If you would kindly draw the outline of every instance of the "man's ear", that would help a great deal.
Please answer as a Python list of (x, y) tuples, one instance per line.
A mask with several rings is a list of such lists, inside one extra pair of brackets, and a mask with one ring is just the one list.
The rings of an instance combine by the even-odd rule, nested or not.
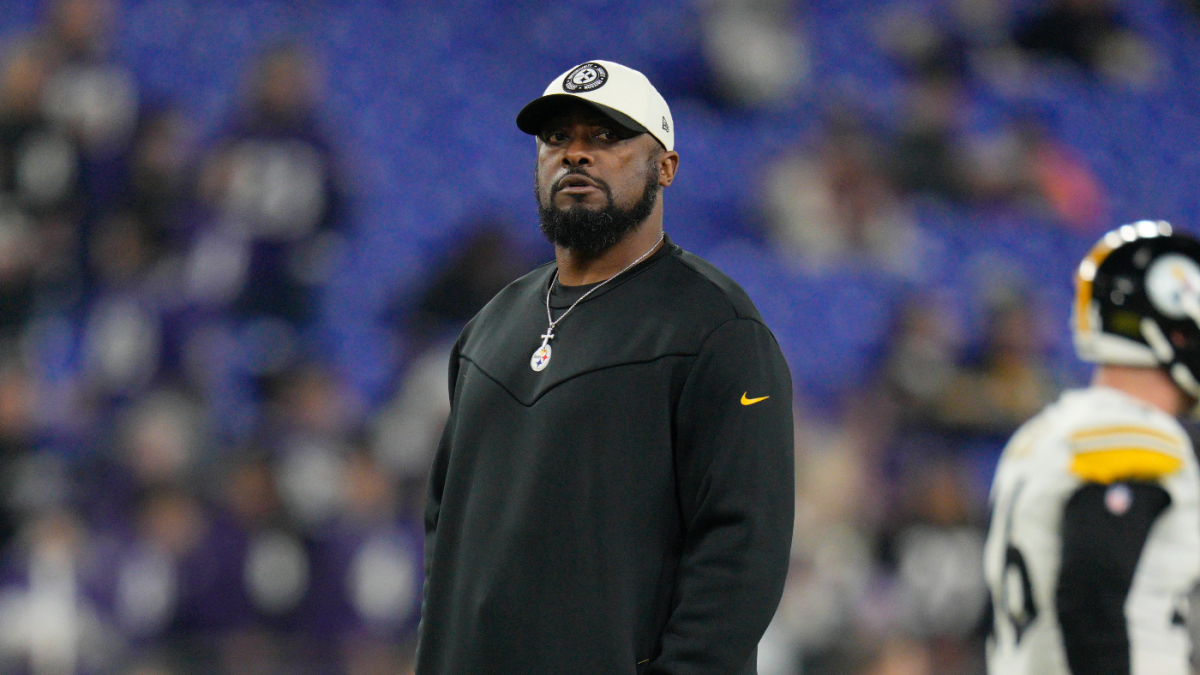
[(657, 160), (658, 170), (658, 184), (662, 187), (669, 187), (672, 183), (676, 175), (679, 163), (679, 156), (676, 152), (663, 150)]

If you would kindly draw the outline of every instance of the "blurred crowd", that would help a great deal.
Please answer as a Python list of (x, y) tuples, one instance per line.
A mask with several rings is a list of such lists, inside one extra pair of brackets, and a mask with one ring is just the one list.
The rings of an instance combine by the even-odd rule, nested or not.
[(346, 191), (338, 158), (317, 120), (322, 77), (316, 57), (299, 43), (266, 44), (245, 77), (239, 103), (217, 135), (200, 139), (183, 109), (144, 93), (131, 72), (108, 53), (113, 6), (101, 0), (63, 0), (47, 6), (43, 26), (4, 45), (0, 65), (0, 461), (0, 672), (38, 675), (123, 672), (140, 674), (321, 672), (394, 673), (404, 668), (412, 648), (421, 585), (420, 458), (407, 457), (398, 439), (411, 435), (407, 403), (382, 418), (373, 433), (358, 402), (324, 358), (327, 338), (318, 327), (320, 293), (338, 267), (347, 236)]
[[(0, 672), (51, 675), (114, 673), (143, 675), (408, 672), (420, 609), (423, 484), (447, 412), (446, 359), (457, 330), (497, 291), (531, 266), (502, 222), (469, 222), (417, 293), (399, 294), (382, 320), (405, 346), (404, 365), (387, 400), (372, 403), (337, 371), (319, 309), (353, 239), (354, 190), (342, 155), (322, 126), (323, 69), (319, 56), (296, 40), (262, 45), (222, 128), (202, 135), (184, 109), (147, 91), (110, 50), (114, 6), (104, 0), (54, 0), (38, 28), (0, 46), (0, 566)], [(797, 407), (797, 520), (792, 569), (781, 608), (759, 651), (762, 675), (964, 675), (981, 673), (987, 602), (981, 571), (989, 466), (1007, 435), (1071, 381), (1047, 362), (1045, 315), (1017, 274), (988, 268), (977, 279), (987, 307), (982, 340), (969, 340), (935, 295), (915, 293), (892, 330), (878, 372), (827, 416)], [(1056, 137), (1047, 110), (1020, 110), (982, 132), (970, 122), (979, 96), (1064, 67), (1088, 74), (1098, 87), (1149, 87), (1162, 58), (1107, 0), (1058, 0), (1017, 22), (1001, 0), (955, 0), (945, 23), (902, 9), (882, 15), (877, 38), (904, 76), (902, 116), (881, 120), (851, 95), (825, 105), (817, 132), (780, 154), (762, 184), (762, 238), (803, 271), (880, 269), (900, 286), (919, 278), (925, 261), (914, 206), (932, 201), (965, 208), (1033, 214), (1087, 240), (1110, 226), (1107, 192), (1080, 153)], [(803, 92), (813, 60), (800, 5), (788, 0), (710, 0), (700, 5), (707, 83), (693, 94), (724, 110), (766, 107)]]
[[(1075, 67), (1095, 77), (1124, 78), (1127, 87), (1151, 77), (1155, 54), (1131, 32), (1122, 29), (1119, 17), (1103, 0), (1065, 0), (1015, 27), (997, 0), (955, 0), (949, 17), (940, 22), (901, 6), (881, 19), (877, 38), (904, 76), (897, 119), (876, 119), (850, 99), (829, 104), (816, 134), (774, 166), (764, 190), (772, 238), (810, 268), (856, 265), (886, 268), (902, 277), (918, 278), (922, 262), (912, 202), (934, 200), (978, 210), (1006, 210), (1030, 218), (1044, 218), (1074, 232), (1092, 234), (1110, 224), (1106, 191), (1080, 154), (1052, 135), (1052, 110), (1033, 107), (1008, 111), (1001, 119), (980, 123), (980, 102), (992, 90), (1021, 86), (1021, 81), (1035, 78), (1039, 68)], [(1097, 46), (1107, 39), (1129, 46), (1123, 49)]]

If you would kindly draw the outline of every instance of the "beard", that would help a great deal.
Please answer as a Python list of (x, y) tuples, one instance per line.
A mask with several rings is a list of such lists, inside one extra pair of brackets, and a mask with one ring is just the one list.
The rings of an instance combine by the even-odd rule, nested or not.
[[(657, 201), (659, 191), (657, 163), (652, 161), (648, 166), (642, 194), (638, 201), (626, 210), (616, 206), (607, 183), (579, 169), (572, 169), (555, 183), (546, 202), (542, 203), (540, 186), (535, 177), (535, 192), (539, 208), (540, 229), (552, 244), (578, 253), (594, 256), (610, 248), (621, 240), (626, 234), (635, 229), (649, 217)], [(598, 211), (578, 203), (566, 208), (559, 208), (554, 205), (554, 197), (560, 189), (560, 182), (571, 174), (585, 175), (594, 182), (607, 198), (607, 205)]]

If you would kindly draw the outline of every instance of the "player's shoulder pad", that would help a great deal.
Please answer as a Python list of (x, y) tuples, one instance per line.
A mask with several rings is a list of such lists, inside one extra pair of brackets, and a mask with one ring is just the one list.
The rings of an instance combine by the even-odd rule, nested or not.
[(1111, 420), (1109, 423), (1081, 426), (1069, 433), (1067, 440), (1071, 455), (1070, 471), (1085, 481), (1106, 484), (1123, 480), (1154, 480), (1173, 473), (1183, 468), (1185, 453), (1190, 452), (1189, 445), (1181, 430), (1174, 430), (1141, 422)]

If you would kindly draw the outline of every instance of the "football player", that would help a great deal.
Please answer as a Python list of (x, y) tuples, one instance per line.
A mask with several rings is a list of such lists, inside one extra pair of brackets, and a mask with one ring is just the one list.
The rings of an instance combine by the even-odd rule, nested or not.
[(1018, 430), (1002, 453), (992, 490), (992, 521), (985, 551), (985, 572), (993, 600), (994, 624), (987, 651), (990, 675), (1188, 675), (1191, 646), (1185, 624), (1187, 595), (1200, 578), (1200, 476), (1192, 445), (1176, 417), (1196, 409), (1200, 389), (1200, 241), (1174, 232), (1167, 222), (1140, 221), (1107, 233), (1077, 267), (1073, 333), (1078, 356), (1097, 365), (1090, 387), (1069, 391)]

